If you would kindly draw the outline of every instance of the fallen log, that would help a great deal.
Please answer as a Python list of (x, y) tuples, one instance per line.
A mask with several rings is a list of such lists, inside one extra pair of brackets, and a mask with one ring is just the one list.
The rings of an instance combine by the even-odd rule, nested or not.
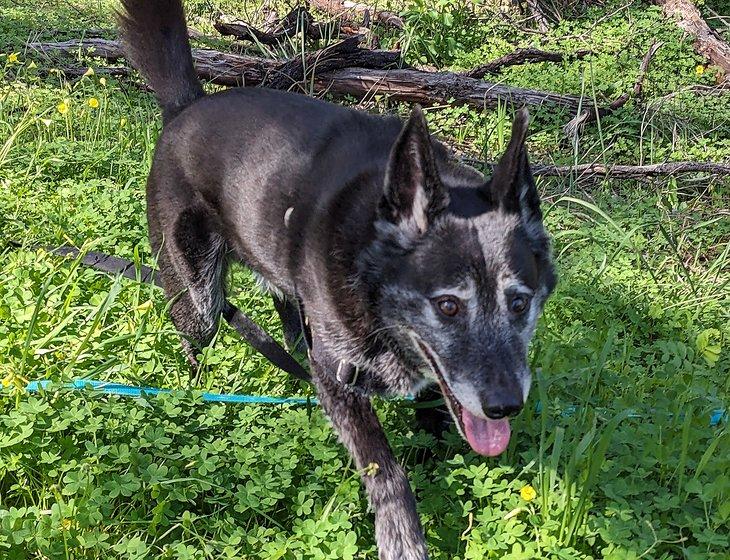
[(574, 58), (578, 61), (593, 52), (589, 50), (581, 50), (569, 55), (561, 53), (545, 51), (534, 48), (525, 48), (516, 50), (469, 71), (463, 74), (472, 78), (482, 78), (487, 74), (496, 73), (506, 67), (528, 63), (545, 62), (562, 62), (567, 59)]
[(428, 105), (451, 102), (461, 105), (469, 105), (479, 109), (496, 107), (500, 102), (518, 106), (527, 105), (534, 106), (549, 105), (566, 109), (575, 113), (578, 109), (580, 100), (576, 96), (526, 89), (487, 82), (448, 72), (427, 72), (410, 69), (382, 70), (370, 70), (358, 68), (348, 68), (316, 76), (315, 83), (318, 89), (340, 94), (353, 95), (359, 98), (386, 95), (396, 100)]
[(404, 29), (404, 21), (396, 14), (390, 11), (380, 10), (365, 4), (356, 2), (349, 0), (307, 0), (308, 4), (312, 7), (338, 19), (343, 23), (355, 24), (359, 26), (359, 22), (355, 22), (355, 16), (359, 16), (365, 20), (368, 24), (373, 21), (387, 27), (399, 29)]
[[(396, 51), (361, 49), (357, 47), (360, 37), (356, 36), (308, 54), (303, 58), (296, 58), (289, 61), (281, 61), (240, 54), (229, 53), (211, 49), (193, 48), (192, 52), (197, 73), (200, 78), (220, 85), (231, 86), (257, 86), (261, 85), (278, 89), (286, 89), (303, 77), (306, 71), (319, 73), (354, 65), (366, 69), (380, 69), (399, 65), (401, 61), (400, 52)], [(100, 39), (79, 40), (48, 43), (29, 43), (29, 48), (48, 55), (54, 52), (62, 52), (76, 55), (80, 51), (112, 61), (118, 61), (124, 56), (120, 42)]]
[[(309, 76), (314, 76), (312, 82), (316, 91), (367, 98), (376, 95), (387, 95), (397, 100), (421, 103), (425, 105), (451, 102), (468, 105), (481, 109), (503, 103), (534, 106), (547, 105), (563, 108), (574, 113), (579, 109), (579, 97), (496, 84), (448, 72), (427, 72), (411, 69), (383, 69), (399, 64), (400, 52), (349, 48), (342, 52), (329, 46), (332, 50), (324, 57), (324, 49), (308, 55), (303, 64), (298, 62), (299, 74), (293, 72), (295, 64), (256, 57), (222, 52), (209, 49), (193, 49), (193, 56), (198, 76), (217, 84), (230, 86), (245, 85), (252, 86), (259, 85), (287, 89), (302, 75), (301, 67), (306, 67)], [(119, 42), (99, 39), (51, 43), (30, 43), (29, 47), (44, 53), (56, 51), (77, 54), (80, 49), (110, 60), (117, 60), (123, 56)]]
[(726, 81), (730, 81), (730, 45), (722, 39), (719, 33), (711, 29), (702, 17), (698, 9), (691, 0), (655, 0), (666, 15), (677, 19), (677, 25), (695, 38), (694, 47), (696, 52), (707, 59), (714, 65), (718, 66), (724, 73)]

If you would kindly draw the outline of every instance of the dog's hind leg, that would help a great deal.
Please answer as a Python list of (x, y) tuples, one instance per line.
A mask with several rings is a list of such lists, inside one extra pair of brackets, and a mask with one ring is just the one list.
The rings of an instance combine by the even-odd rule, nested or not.
[(226, 245), (222, 236), (215, 230), (214, 221), (204, 207), (193, 205), (181, 211), (163, 236), (154, 219), (149, 219), (150, 237), (153, 250), (158, 252), (159, 273), (167, 298), (172, 301), (170, 309), (171, 318), (182, 339), (182, 346), (195, 374), (199, 367), (197, 354), (210, 343), (216, 331), (225, 302), (224, 282), (226, 269), (225, 250)]

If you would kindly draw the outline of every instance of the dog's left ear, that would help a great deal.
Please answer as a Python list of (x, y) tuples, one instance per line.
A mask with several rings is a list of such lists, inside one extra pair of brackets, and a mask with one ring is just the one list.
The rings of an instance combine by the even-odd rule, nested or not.
[(517, 112), (513, 122), (512, 133), (507, 149), (494, 169), (494, 173), (488, 185), (490, 197), (504, 209), (508, 212), (520, 214), (526, 226), (542, 221), (542, 215), (540, 209), (540, 201), (535, 182), (529, 165), (525, 143), (529, 122), (529, 113), (525, 107)]
[(396, 225), (410, 234), (416, 236), (423, 234), (439, 212), (448, 206), (448, 195), (441, 181), (437, 168), (427, 124), (420, 106), (416, 105), (392, 148), (385, 178), (385, 191), (379, 209), (380, 217)]

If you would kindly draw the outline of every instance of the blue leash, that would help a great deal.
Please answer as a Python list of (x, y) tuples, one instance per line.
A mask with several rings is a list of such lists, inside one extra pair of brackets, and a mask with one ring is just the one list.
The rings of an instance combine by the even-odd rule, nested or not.
[[(147, 395), (171, 394), (172, 390), (149, 387), (138, 387), (118, 383), (81, 379), (77, 379), (72, 382), (63, 384), (62, 387), (79, 390), (90, 389), (103, 393), (131, 397), (141, 397), (143, 393)], [(283, 397), (261, 396), (241, 394), (225, 394), (202, 392), (203, 401), (242, 404), (318, 404), (317, 398), (297, 397)], [(46, 380), (28, 382), (26, 389), (29, 393), (47, 389), (53, 382)]]
[[(168, 394), (173, 390), (150, 387), (140, 387), (111, 382), (83, 379), (77, 379), (71, 382), (63, 384), (62, 387), (78, 390), (91, 389), (101, 393), (131, 397), (140, 397), (144, 394), (151, 395)], [(203, 401), (237, 404), (279, 404), (286, 405), (319, 404), (316, 397), (282, 397), (262, 396), (243, 394), (226, 394), (203, 392), (201, 396)], [(714, 427), (728, 420), (728, 412), (723, 409), (715, 409), (710, 416), (710, 426)], [(37, 392), (47, 389), (54, 383), (48, 380), (29, 381), (26, 387), (27, 392)], [(570, 416), (577, 412), (577, 406), (569, 406), (563, 412), (563, 416)], [(634, 413), (629, 417), (642, 418), (642, 414)], [(538, 401), (536, 408), (538, 414), (541, 410), (541, 405)]]

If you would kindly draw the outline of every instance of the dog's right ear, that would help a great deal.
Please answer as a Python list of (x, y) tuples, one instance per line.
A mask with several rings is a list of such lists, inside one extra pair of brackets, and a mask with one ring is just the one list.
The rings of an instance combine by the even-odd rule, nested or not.
[(385, 191), (379, 209), (379, 217), (388, 221), (405, 230), (409, 235), (418, 236), (424, 233), (437, 214), (448, 206), (448, 194), (441, 181), (437, 168), (427, 124), (420, 106), (416, 105), (398, 137), (391, 151), (385, 178)]

